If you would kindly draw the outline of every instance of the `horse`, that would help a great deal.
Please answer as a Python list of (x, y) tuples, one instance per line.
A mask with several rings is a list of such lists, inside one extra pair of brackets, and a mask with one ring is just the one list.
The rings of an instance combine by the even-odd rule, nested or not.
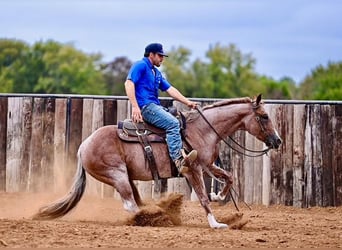
[[(265, 143), (268, 149), (278, 149), (282, 141), (277, 132), (272, 122), (264, 108), (264, 103), (261, 99), (261, 93), (257, 96), (253, 98), (247, 97), (220, 100), (209, 105), (192, 110), (184, 111), (183, 115), (186, 121), (186, 131), (184, 139), (190, 146), (198, 152), (197, 159), (191, 163), (187, 172), (182, 174), (187, 180), (197, 195), (199, 201), (205, 212), (210, 228), (228, 228), (227, 224), (218, 222), (213, 214), (204, 182), (204, 169), (215, 177), (223, 180), (225, 184), (219, 194), (220, 197), (226, 198), (233, 183), (233, 178), (231, 173), (213, 164), (219, 155), (219, 141), (231, 135), (238, 130), (246, 131), (261, 141)], [(140, 211), (143, 204), (138, 191), (133, 181), (138, 180), (144, 181), (153, 180), (153, 175), (146, 165), (145, 156), (141, 144), (123, 141), (118, 137), (118, 125), (107, 125), (97, 129), (79, 145), (77, 156), (77, 168), (73, 183), (68, 194), (49, 205), (42, 206), (32, 218), (37, 219), (54, 219), (64, 216), (75, 207), (82, 197), (86, 184), (86, 172), (99, 181), (114, 187), (120, 196), (125, 210), (134, 214)], [(158, 156), (155, 161), (160, 178), (169, 178), (174, 177), (171, 170), (172, 162), (169, 156), (166, 143), (151, 143), (154, 155)]]

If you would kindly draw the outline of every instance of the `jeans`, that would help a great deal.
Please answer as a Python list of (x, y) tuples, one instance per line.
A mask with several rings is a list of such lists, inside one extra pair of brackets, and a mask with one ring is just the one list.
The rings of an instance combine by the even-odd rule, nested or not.
[(169, 151), (169, 154), (172, 160), (174, 161), (180, 157), (181, 157), (181, 150), (183, 145), (180, 133), (180, 125), (178, 120), (163, 107), (154, 103), (150, 103), (142, 108), (141, 112), (144, 120), (149, 123), (159, 128), (166, 130), (166, 139)]

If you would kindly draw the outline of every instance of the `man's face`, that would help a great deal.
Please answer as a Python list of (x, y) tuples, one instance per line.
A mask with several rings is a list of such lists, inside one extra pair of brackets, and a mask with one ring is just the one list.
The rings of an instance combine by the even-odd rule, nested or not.
[(161, 65), (164, 59), (164, 56), (157, 53), (152, 53), (151, 52), (150, 57), (152, 64), (158, 67)]

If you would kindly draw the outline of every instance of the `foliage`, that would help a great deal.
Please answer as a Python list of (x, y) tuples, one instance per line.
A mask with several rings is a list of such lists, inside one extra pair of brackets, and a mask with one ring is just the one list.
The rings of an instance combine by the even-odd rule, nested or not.
[(249, 54), (243, 54), (237, 49), (235, 45), (223, 46), (217, 44), (210, 47), (206, 55), (207, 60), (205, 62), (197, 58), (193, 63), (190, 63), (190, 50), (182, 47), (174, 48), (169, 52), (169, 56), (163, 64), (163, 70), (166, 74), (167, 79), (185, 95), (190, 97), (217, 98), (224, 98), (244, 96), (253, 96), (259, 93), (262, 88), (261, 84), (257, 79), (257, 75), (254, 71), (255, 59)]
[(106, 64), (102, 65), (102, 71), (106, 85), (106, 87), (112, 95), (125, 95), (125, 91), (124, 84), (129, 70), (132, 65), (132, 62), (126, 57), (117, 57), (112, 61)]
[(163, 62), (162, 70), (165, 74), (166, 77), (171, 84), (176, 87), (179, 91), (185, 95), (190, 96), (192, 92), (196, 87), (195, 80), (194, 82), (193, 74), (188, 67), (189, 62), (189, 58), (191, 51), (183, 47), (176, 48), (178, 49), (173, 48), (168, 54), (168, 56)]
[[(342, 62), (335, 63), (331, 62), (325, 67), (320, 65), (311, 71), (311, 75), (307, 76), (305, 80), (297, 86), (291, 78), (285, 77), (277, 80), (265, 75), (259, 75), (255, 70), (256, 59), (249, 53), (242, 53), (233, 43), (226, 46), (218, 43), (210, 46), (203, 59), (197, 58), (192, 62), (191, 57), (191, 50), (184, 47), (174, 47), (168, 52), (169, 56), (163, 62), (161, 69), (170, 83), (186, 96), (190, 97), (213, 98), (225, 98), (247, 96), (254, 96), (262, 92), (264, 98), (279, 99), (311, 99), (342, 100)], [(0, 92), (28, 93), (93, 94), (125, 95), (124, 83), (132, 63), (127, 57), (121, 56), (108, 63), (102, 63), (102, 54), (87, 54), (74, 48), (72, 44), (62, 44), (51, 40), (37, 42), (31, 46), (23, 41), (11, 39), (0, 39)]]
[(258, 79), (262, 86), (262, 92), (265, 93), (264, 98), (273, 99), (292, 99), (295, 94), (296, 89), (295, 82), (290, 78), (283, 77), (280, 81), (277, 81), (272, 78), (265, 76), (260, 76)]
[(316, 67), (316, 68), (312, 70), (311, 75), (307, 76), (304, 81), (300, 85), (300, 94), (303, 99), (324, 100), (342, 100), (342, 62), (332, 63), (334, 62), (329, 62), (327, 67), (320, 65)]
[(0, 73), (0, 78), (5, 87), (0, 89), (3, 92), (28, 93), (66, 93), (89, 94), (105, 94), (106, 92), (103, 77), (100, 71), (95, 68), (101, 58), (100, 54), (87, 55), (82, 52), (77, 50), (71, 45), (64, 45), (54, 41), (40, 42), (35, 43), (32, 47), (20, 42), (9, 40), (0, 40), (0, 43), (5, 47), (1, 52), (0, 63), (2, 66)]
[(0, 92), (11, 92), (13, 91), (15, 72), (11, 69), (17, 67), (18, 61), (23, 54), (27, 53), (29, 46), (24, 42), (16, 40), (0, 39), (0, 83), (1, 81), (0, 88)]

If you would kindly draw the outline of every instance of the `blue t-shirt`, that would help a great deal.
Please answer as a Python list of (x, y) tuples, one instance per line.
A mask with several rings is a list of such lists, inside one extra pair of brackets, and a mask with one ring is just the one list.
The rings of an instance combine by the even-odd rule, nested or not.
[(127, 79), (131, 80), (135, 85), (135, 94), (138, 104), (140, 108), (150, 103), (154, 103), (160, 105), (160, 102), (158, 98), (158, 90), (164, 91), (168, 90), (172, 85), (163, 77), (161, 73), (157, 68), (153, 66), (147, 57), (145, 57), (141, 60), (136, 62), (131, 68), (128, 74)]

